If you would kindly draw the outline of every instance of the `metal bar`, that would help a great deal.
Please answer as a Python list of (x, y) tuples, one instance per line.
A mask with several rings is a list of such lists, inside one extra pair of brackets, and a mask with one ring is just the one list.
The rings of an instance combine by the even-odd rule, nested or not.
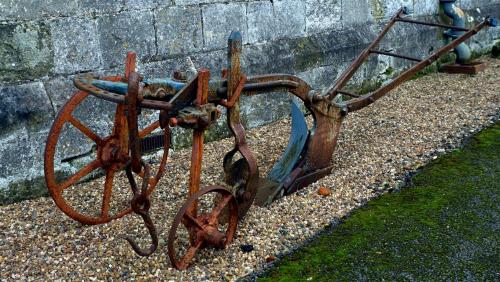
[(327, 98), (331, 100), (337, 95), (338, 91), (343, 88), (352, 77), (359, 68), (370, 54), (370, 50), (377, 46), (384, 37), (393, 26), (403, 13), (405, 9), (400, 9), (391, 19), (384, 29), (374, 41), (359, 55), (351, 65), (341, 76), (337, 82), (326, 94)]
[(455, 26), (451, 25), (442, 24), (436, 23), (431, 23), (420, 21), (407, 19), (405, 18), (398, 18), (397, 21), (415, 24), (430, 26), (438, 27), (447, 28), (455, 30), (464, 31), (466, 32), (470, 30), (469, 29)]
[[(271, 93), (274, 89), (285, 88), (297, 88), (299, 85), (299, 83), (289, 80), (278, 80), (274, 81), (255, 83), (246, 83), (243, 87), (242, 92), (267, 91), (271, 91)], [(216, 89), (216, 97), (225, 97), (227, 94), (227, 87), (220, 87)]]
[(391, 82), (376, 91), (358, 98), (349, 101), (343, 105), (338, 105), (341, 107), (346, 106), (349, 112), (356, 111), (361, 109), (371, 104), (388, 93), (390, 91), (409, 79), (419, 71), (430, 65), (445, 53), (454, 48), (476, 34), (482, 29), (490, 24), (489, 18), (484, 21), (460, 37), (448, 44), (444, 46), (418, 64), (406, 71)]
[(340, 90), (338, 90), (337, 93), (340, 94), (341, 94), (352, 97), (357, 98), (361, 97), (361, 95), (355, 94), (348, 92)]
[(384, 51), (374, 50), (370, 50), (370, 53), (377, 54), (379, 54), (394, 57), (400, 58), (408, 60), (417, 62), (421, 62), (422, 60), (417, 58), (411, 57), (408, 56), (395, 53), (388, 52)]
[[(201, 176), (202, 163), (204, 139), (204, 133), (207, 128), (196, 128), (193, 132), (193, 141), (191, 159), (191, 164), (189, 182), (189, 188), (188, 195), (189, 197), (195, 194), (199, 191)], [(198, 74), (197, 87), (197, 95), (194, 103), (198, 106), (205, 105), (208, 101), (208, 83), (210, 76), (210, 71), (205, 69), (201, 69)], [(196, 217), (197, 213), (198, 201), (194, 201), (187, 211), (191, 216)]]

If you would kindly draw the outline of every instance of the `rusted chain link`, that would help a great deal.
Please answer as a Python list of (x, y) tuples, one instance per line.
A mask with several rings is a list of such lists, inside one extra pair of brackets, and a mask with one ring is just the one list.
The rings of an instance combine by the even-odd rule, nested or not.
[(137, 214), (141, 216), (143, 220), (145, 225), (148, 230), (152, 240), (149, 250), (141, 249), (138, 245), (132, 238), (128, 236), (125, 238), (129, 243), (133, 249), (138, 255), (143, 256), (148, 256), (155, 252), (158, 246), (158, 235), (154, 224), (149, 214), (149, 210), (151, 206), (151, 201), (147, 191), (149, 183), (150, 175), (150, 166), (143, 161), (140, 162), (144, 170), (144, 175), (142, 184), (141, 191), (139, 191), (135, 180), (132, 172), (131, 165), (126, 166), (126, 174), (134, 194), (131, 204), (132, 210)]

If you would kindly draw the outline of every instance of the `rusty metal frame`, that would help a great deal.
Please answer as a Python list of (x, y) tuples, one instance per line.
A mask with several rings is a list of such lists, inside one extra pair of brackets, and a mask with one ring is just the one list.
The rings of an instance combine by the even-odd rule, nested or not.
[[(131, 238), (126, 238), (138, 255), (147, 256), (158, 248), (158, 234), (149, 214), (151, 203), (150, 196), (164, 173), (170, 145), (170, 127), (180, 126), (194, 131), (188, 192), (188, 198), (175, 217), (168, 236), (168, 252), (172, 265), (178, 269), (187, 269), (199, 249), (207, 247), (223, 248), (232, 241), (239, 219), (243, 218), (252, 204), (267, 204), (282, 196), (293, 193), (331, 173), (333, 156), (342, 122), (347, 114), (368, 106), (460, 44), (487, 26), (493, 26), (495, 20), (488, 18), (471, 29), (456, 28), (452, 26), (411, 20), (403, 17), (407, 10), (402, 8), (390, 20), (380, 34), (352, 63), (329, 90), (322, 94), (316, 91), (298, 76), (286, 74), (270, 74), (246, 77), (241, 68), (242, 37), (239, 32), (232, 32), (228, 41), (228, 65), (220, 81), (210, 81), (210, 70), (202, 69), (190, 81), (185, 81), (181, 72), (177, 72), (173, 77), (183, 83), (168, 80), (158, 83), (147, 83), (136, 71), (136, 54), (131, 52), (127, 54), (124, 76), (106, 77), (101, 78), (89, 74), (76, 76), (74, 83), (79, 90), (59, 112), (49, 134), (45, 152), (45, 173), (47, 186), (57, 206), (70, 217), (84, 224), (101, 224), (134, 212), (142, 217), (151, 238), (151, 247), (146, 250), (139, 248)], [(314, 128), (301, 136), (306, 140), (299, 154), (295, 153), (287, 166), (289, 173), (278, 183), (259, 176), (258, 164), (246, 141), (246, 133), (240, 118), (240, 99), (242, 95), (248, 96), (264, 94), (278, 91), (285, 91), (301, 100), (314, 119)], [(457, 29), (465, 33), (423, 60), (404, 55), (374, 49), (397, 22)], [(227, 123), (234, 137), (234, 148), (224, 156), (223, 163), (227, 188), (220, 186), (201, 187), (201, 175), (204, 139), (204, 133), (221, 115), (217, 106), (227, 108)], [(71, 124), (97, 145), (96, 159), (63, 182), (57, 180), (54, 168), (56, 148), (64, 124)], [(373, 54), (388, 56), (419, 62), (379, 89), (364, 95), (360, 95), (342, 90), (358, 69)], [(98, 167), (104, 169), (106, 175), (100, 216), (88, 215), (75, 209), (64, 199), (62, 192)], [(104, 138), (95, 133), (72, 115), (74, 109), (90, 95), (117, 103), (112, 134)], [(125, 170), (133, 196), (130, 207), (115, 214), (109, 214), (113, 180), (118, 170)], [(142, 153), (155, 147), (164, 149), (158, 172), (152, 177), (150, 166), (143, 161)], [(139, 131), (137, 120), (142, 108), (160, 110), (159, 120)], [(182, 225), (188, 230), (190, 247), (180, 257), (175, 247), (178, 229)], [(209, 194), (214, 195), (217, 200), (209, 213), (200, 213), (198, 206), (199, 199)], [(135, 182), (134, 174), (143, 177), (140, 191)], [(163, 131), (160, 138), (148, 136), (159, 128)], [(353, 98), (346, 101), (338, 99), (340, 94)], [(112, 89), (121, 89), (119, 93)]]

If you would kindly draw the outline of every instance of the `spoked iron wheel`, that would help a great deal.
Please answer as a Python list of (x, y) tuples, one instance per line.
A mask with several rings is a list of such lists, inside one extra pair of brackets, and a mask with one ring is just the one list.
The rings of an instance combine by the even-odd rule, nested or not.
[[(92, 225), (105, 223), (129, 214), (132, 210), (129, 205), (114, 211), (110, 209), (111, 200), (113, 192), (113, 183), (119, 172), (124, 170), (130, 160), (129, 152), (127, 119), (125, 114), (126, 106), (120, 105), (116, 106), (115, 120), (111, 135), (106, 137), (100, 136), (73, 115), (76, 108), (90, 95), (86, 92), (80, 90), (67, 102), (59, 112), (50, 131), (45, 148), (44, 165), (46, 183), (52, 197), (59, 208), (71, 218), (84, 224)], [(90, 162), (74, 174), (62, 181), (56, 176), (55, 163), (56, 148), (62, 132), (66, 124), (70, 125), (78, 130), (86, 137), (96, 144), (97, 152), (94, 160)], [(65, 197), (64, 191), (73, 186), (90, 174), (99, 169), (103, 170), (105, 175), (104, 188), (99, 212), (92, 212), (85, 211), (75, 205)], [(163, 175), (168, 155), (170, 137), (168, 127), (163, 131), (163, 155), (156, 172), (149, 180), (148, 195), (152, 192)], [(139, 131), (139, 138), (145, 138), (160, 126), (158, 120)], [(120, 81), (122, 77), (107, 77), (106, 80), (115, 81)], [(138, 175), (142, 177), (145, 172), (141, 171)], [(131, 198), (133, 191), (129, 191)], [(125, 173), (120, 173), (125, 177)]]
[[(199, 250), (208, 247), (213, 247), (217, 249), (222, 249), (232, 242), (237, 227), (238, 219), (238, 209), (236, 200), (230, 191), (221, 186), (210, 186), (201, 190), (189, 198), (178, 212), (174, 220), (169, 233), (168, 242), (168, 254), (172, 264), (176, 269), (183, 270), (187, 268)], [(211, 193), (220, 199), (209, 213), (197, 214), (197, 205), (200, 198)], [(178, 255), (175, 246), (179, 244), (182, 239), (189, 241), (188, 246), (182, 255)], [(180, 224), (184, 226), (188, 233), (188, 238), (181, 238), (178, 236)], [(228, 216), (229, 220), (223, 225), (220, 221), (221, 216)], [(228, 212), (228, 215), (223, 215), (222, 212)]]

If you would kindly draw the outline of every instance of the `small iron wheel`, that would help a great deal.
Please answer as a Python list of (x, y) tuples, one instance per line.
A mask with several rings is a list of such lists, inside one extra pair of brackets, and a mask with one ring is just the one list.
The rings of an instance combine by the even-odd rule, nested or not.
[[(168, 254), (173, 267), (179, 270), (183, 270), (189, 267), (190, 263), (195, 256), (198, 250), (208, 247), (213, 247), (217, 249), (222, 249), (232, 242), (238, 223), (238, 208), (236, 200), (230, 191), (221, 186), (209, 186), (201, 190), (187, 199), (187, 200), (175, 217), (168, 236)], [(198, 200), (203, 196), (211, 193), (216, 193), (219, 200), (209, 213), (196, 215), (197, 211), (191, 212), (193, 207), (197, 207)], [(185, 227), (189, 234), (189, 246), (183, 256), (178, 257), (175, 248), (175, 242), (177, 238), (177, 232), (181, 222)], [(224, 232), (219, 231), (219, 227), (223, 227), (219, 220), (223, 211), (228, 211), (229, 220), (226, 224)]]
[[(132, 212), (131, 207), (124, 207), (120, 210), (111, 212), (110, 206), (114, 180), (120, 170), (124, 170), (130, 157), (129, 152), (127, 123), (125, 114), (126, 106), (122, 105), (117, 105), (114, 124), (111, 136), (101, 137), (73, 116), (73, 112), (90, 94), (86, 92), (79, 91), (61, 108), (52, 126), (47, 140), (44, 157), (44, 170), (47, 187), (56, 205), (69, 217), (83, 224), (91, 225), (107, 223), (112, 220), (120, 218)], [(56, 175), (54, 162), (57, 144), (65, 124), (71, 125), (96, 144), (97, 148), (96, 158), (71, 176), (61, 181)], [(100, 214), (85, 212), (75, 207), (64, 197), (63, 192), (70, 187), (76, 184), (83, 178), (99, 168), (104, 169), (105, 180), (100, 209)], [(167, 159), (170, 139), (169, 129), (164, 129), (164, 153), (157, 172), (150, 177), (149, 182), (148, 194), (152, 193), (158, 182), (163, 175)], [(139, 137), (144, 138), (159, 127), (158, 120), (139, 131)], [(106, 80), (115, 81), (121, 81), (122, 77), (107, 77)], [(143, 177), (142, 170), (138, 175)]]

